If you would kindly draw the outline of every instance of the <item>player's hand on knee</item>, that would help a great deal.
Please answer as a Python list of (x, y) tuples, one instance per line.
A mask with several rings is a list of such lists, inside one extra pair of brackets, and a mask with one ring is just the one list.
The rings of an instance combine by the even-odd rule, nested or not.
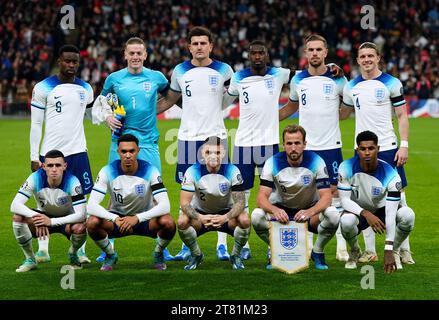
[(42, 214), (38, 214), (32, 217), (33, 222), (36, 227), (51, 226), (51, 220), (46, 215)]
[(208, 229), (209, 229), (213, 228), (213, 224), (212, 219), (213, 219), (213, 215), (207, 214), (209, 215), (200, 215), (199, 218), (200, 222)]
[(121, 220), (121, 224), (120, 229), (121, 233), (125, 234), (130, 233), (133, 227), (138, 224), (139, 220), (137, 216), (127, 216), (120, 219)]
[(31, 161), (31, 171), (34, 172), (38, 170), (42, 165), (42, 164), (39, 160), (37, 161)]
[(285, 224), (289, 223), (289, 219), (288, 214), (282, 209), (278, 208), (272, 212), (274, 216), (275, 219), (279, 222)]
[(385, 229), (385, 225), (378, 217), (371, 213), (371, 212), (368, 211), (363, 214), (363, 215), (366, 219), (368, 223), (371, 227), (374, 232), (380, 234), (384, 233)]
[(392, 273), (396, 271), (397, 269), (394, 257), (393, 251), (391, 250), (385, 250), (384, 253), (384, 272), (387, 273)]

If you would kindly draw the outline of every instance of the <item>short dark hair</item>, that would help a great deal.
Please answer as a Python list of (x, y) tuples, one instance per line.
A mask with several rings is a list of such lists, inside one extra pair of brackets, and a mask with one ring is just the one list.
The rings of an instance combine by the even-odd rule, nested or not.
[(191, 41), (191, 38), (195, 36), (207, 36), (210, 44), (211, 42), (212, 44), (212, 34), (209, 29), (199, 26), (195, 26), (197, 27), (192, 28), (188, 34), (187, 39), (187, 41), (190, 45)]
[(211, 136), (204, 140), (203, 145), (207, 145), (222, 146), (224, 147), (224, 145), (221, 139), (222, 138), (220, 138), (216, 136)]
[(64, 159), (64, 155), (61, 151), (54, 149), (49, 151), (45, 154), (45, 159), (48, 158), (58, 158), (60, 157)]
[(326, 39), (322, 36), (317, 34), (310, 34), (305, 40), (305, 45), (312, 41), (321, 41), (323, 42), (325, 47), (327, 48), (328, 47)]
[(306, 138), (306, 133), (305, 129), (301, 126), (297, 124), (292, 124), (294, 125), (287, 125), (284, 129), (282, 135), (283, 142), (285, 142), (285, 134), (288, 133), (292, 134), (293, 133), (299, 132), (302, 134), (303, 138), (303, 142), (305, 142)]
[(136, 37), (132, 37), (130, 38), (129, 38), (126, 42), (124, 46), (124, 50), (126, 49), (128, 45), (133, 44), (140, 44), (144, 46), (144, 47), (146, 51), (146, 45), (142, 38)]
[(372, 141), (376, 144), (374, 145), (378, 145), (378, 138), (376, 134), (374, 132), (370, 131), (363, 131), (357, 135), (356, 140), (357, 146), (363, 141)]
[(137, 137), (131, 134), (124, 134), (120, 136), (117, 141), (117, 143), (118, 147), (120, 143), (123, 142), (135, 142), (137, 146), (139, 145), (139, 141)]
[(68, 44), (69, 45), (64, 45), (59, 49), (58, 54), (59, 58), (65, 52), (70, 52), (80, 54), (80, 52), (78, 48), (76, 46)]
[(266, 43), (264, 41), (260, 40), (254, 40), (249, 44), (248, 49), (249, 47), (249, 51), (251, 47), (255, 45), (259, 45), (264, 47), (267, 48)]
[(363, 43), (359, 46), (358, 51), (362, 49), (370, 48), (375, 50), (378, 56), (380, 55), (379, 49), (378, 48), (376, 44), (371, 42), (365, 42)]

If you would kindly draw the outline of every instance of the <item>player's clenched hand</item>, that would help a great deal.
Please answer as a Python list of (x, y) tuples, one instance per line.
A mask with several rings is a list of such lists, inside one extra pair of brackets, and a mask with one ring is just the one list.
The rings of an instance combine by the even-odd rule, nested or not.
[(138, 224), (139, 220), (137, 216), (126, 216), (122, 218), (119, 219), (121, 220), (120, 231), (123, 234), (129, 233), (131, 232), (133, 227)]
[(49, 237), (49, 232), (48, 228), (44, 226), (45, 227), (36, 227), (36, 236), (40, 239), (45, 239), (48, 235)]
[(402, 147), (400, 147), (395, 156), (394, 161), (397, 161), (397, 166), (399, 167), (405, 165), (408, 159), (408, 148)]
[(311, 218), (314, 214), (314, 212), (310, 209), (306, 209), (308, 210), (301, 210), (294, 216), (294, 220), (297, 222), (305, 222)]
[(227, 214), (222, 214), (224, 215), (214, 215), (211, 221), (212, 223), (213, 228), (220, 228), (224, 223), (228, 222), (229, 218), (228, 220)]
[(289, 219), (288, 215), (283, 209), (277, 208), (272, 212), (272, 213), (275, 219), (281, 223), (285, 224), (289, 223)]
[(213, 215), (209, 214), (206, 215), (200, 214), (199, 219), (202, 224), (208, 229), (210, 229), (214, 226), (213, 225), (212, 221)]
[(115, 119), (113, 114), (111, 115), (110, 115), (106, 118), (106, 122), (109, 127), (113, 130), (120, 129), (122, 127), (122, 123), (119, 120)]
[(395, 272), (397, 268), (396, 265), (393, 252), (392, 250), (385, 250), (384, 253), (384, 272), (386, 273), (390, 273)]
[(42, 165), (43, 164), (39, 161), (31, 161), (31, 171), (34, 172), (38, 170)]
[(344, 76), (344, 72), (342, 68), (341, 68), (337, 65), (333, 63), (329, 63), (327, 66), (329, 67), (331, 72), (334, 76), (335, 78), (342, 77)]
[(371, 227), (375, 233), (381, 234), (384, 233), (385, 229), (385, 224), (376, 216), (370, 212), (368, 211), (362, 215), (366, 218), (366, 219), (368, 223)]
[(43, 214), (38, 214), (34, 216), (33, 215), (32, 219), (34, 223), (35, 226), (38, 227), (51, 226), (51, 222), (50, 218)]

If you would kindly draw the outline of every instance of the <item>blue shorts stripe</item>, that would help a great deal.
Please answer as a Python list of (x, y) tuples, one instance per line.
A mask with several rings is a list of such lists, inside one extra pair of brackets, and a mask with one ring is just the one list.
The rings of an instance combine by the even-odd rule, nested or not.
[(31, 103), (31, 107), (32, 106), (39, 109), (44, 110), (45, 110), (45, 107), (40, 106), (33, 103)]
[(189, 192), (195, 192), (195, 190), (185, 189), (186, 188), (181, 188), (181, 190)]
[(72, 206), (75, 206), (79, 204), (86, 203), (86, 202), (85, 198), (84, 200), (82, 200), (75, 202), (72, 203)]
[(104, 192), (95, 188), (93, 188), (93, 190), (98, 192), (104, 195), (106, 195), (106, 192)]
[(153, 192), (151, 193), (154, 195), (156, 195), (163, 192), (167, 192), (167, 190), (165, 187), (164, 189), (160, 189)]

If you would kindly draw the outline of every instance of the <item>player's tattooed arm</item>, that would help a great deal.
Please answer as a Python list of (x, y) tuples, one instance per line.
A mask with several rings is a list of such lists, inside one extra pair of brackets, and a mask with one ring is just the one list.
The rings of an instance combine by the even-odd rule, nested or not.
[(188, 204), (184, 204), (182, 207), (183, 212), (186, 213), (187, 216), (192, 219), (199, 219), (200, 214), (192, 207), (190, 203), (186, 203)]
[(232, 198), (234, 203), (232, 208), (231, 209), (227, 214), (228, 220), (233, 219), (239, 216), (240, 213), (244, 210), (245, 206), (245, 193), (242, 191), (233, 191), (232, 194)]

